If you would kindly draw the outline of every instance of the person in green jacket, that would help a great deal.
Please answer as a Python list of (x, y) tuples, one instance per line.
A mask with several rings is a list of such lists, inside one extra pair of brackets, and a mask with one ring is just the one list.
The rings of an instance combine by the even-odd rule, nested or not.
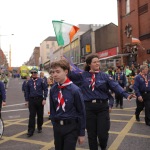
[(113, 77), (115, 73), (114, 72), (112, 65), (111, 67), (108, 68), (108, 69), (105, 73), (109, 74), (111, 76), (109, 77)]

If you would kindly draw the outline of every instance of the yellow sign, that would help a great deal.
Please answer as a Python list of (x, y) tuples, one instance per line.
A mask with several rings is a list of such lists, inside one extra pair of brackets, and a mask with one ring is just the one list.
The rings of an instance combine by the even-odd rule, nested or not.
[(90, 53), (91, 52), (90, 45), (86, 45), (86, 53)]

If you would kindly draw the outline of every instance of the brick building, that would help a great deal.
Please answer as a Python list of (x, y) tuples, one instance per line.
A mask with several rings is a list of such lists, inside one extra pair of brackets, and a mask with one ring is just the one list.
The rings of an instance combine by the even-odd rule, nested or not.
[(2, 49), (0, 47), (0, 68), (2, 66), (6, 68), (8, 67), (8, 63), (5, 55)]
[(40, 52), (40, 47), (35, 47), (31, 56), (29, 60), (26, 64), (26, 65), (31, 66), (39, 66), (39, 62)]
[[(150, 0), (118, 0), (118, 27), (119, 47), (120, 53), (124, 54), (128, 54), (128, 56), (124, 57), (126, 59), (122, 59), (125, 64), (127, 65), (131, 65), (133, 63), (137, 64), (142, 64), (145, 62), (144, 61), (148, 60), (150, 61), (150, 17)], [(136, 38), (140, 40), (142, 46), (135, 44), (132, 43), (132, 38)]]

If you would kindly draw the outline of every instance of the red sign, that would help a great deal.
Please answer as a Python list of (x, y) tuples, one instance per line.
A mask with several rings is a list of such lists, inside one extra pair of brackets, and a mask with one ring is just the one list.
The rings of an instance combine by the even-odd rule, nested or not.
[(114, 47), (116, 48), (113, 48), (99, 52), (98, 53), (99, 58), (102, 58), (116, 56), (117, 55), (117, 51), (118, 47)]

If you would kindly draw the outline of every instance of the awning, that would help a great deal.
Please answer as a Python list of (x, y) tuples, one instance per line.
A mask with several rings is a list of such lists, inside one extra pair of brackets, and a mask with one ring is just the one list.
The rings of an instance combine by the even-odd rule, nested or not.
[(97, 53), (99, 57), (100, 60), (104, 59), (108, 59), (109, 57), (113, 57), (118, 55), (118, 47), (113, 47), (115, 48), (108, 49)]
[(113, 48), (99, 52), (97, 53), (99, 57), (99, 60), (103, 60), (113, 58), (118, 57), (118, 58), (123, 56), (127, 56), (131, 53), (122, 54), (118, 54), (118, 47), (115, 47)]

